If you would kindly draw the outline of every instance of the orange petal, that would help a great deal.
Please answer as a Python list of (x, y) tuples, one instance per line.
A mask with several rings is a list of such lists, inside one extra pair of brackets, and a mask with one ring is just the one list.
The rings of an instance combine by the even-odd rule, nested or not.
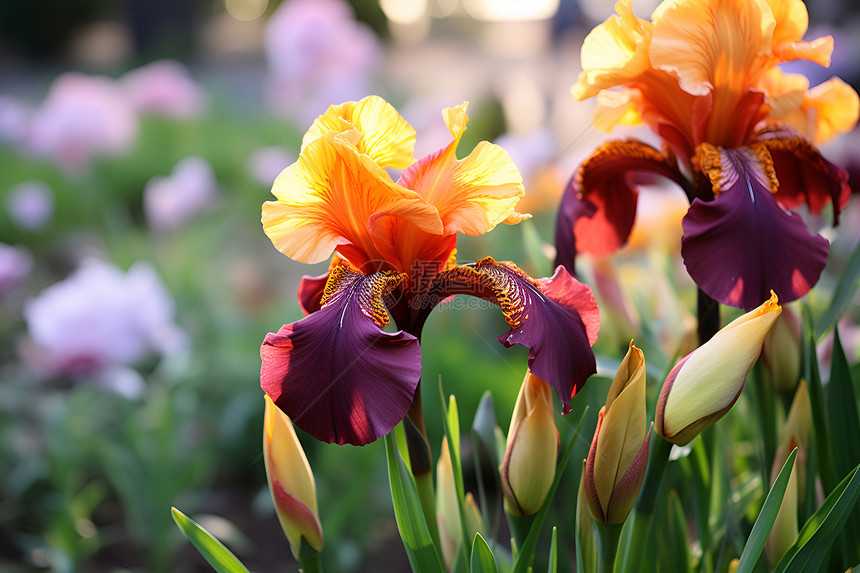
[[(764, 0), (728, 0), (721, 2), (706, 0), (692, 0), (685, 2), (662, 3), (653, 14), (654, 30), (650, 46), (650, 56), (653, 67), (678, 74), (681, 88), (692, 95), (706, 95), (714, 91), (724, 90), (739, 97), (743, 90), (761, 70), (762, 57), (771, 53), (773, 31), (776, 23), (772, 12)], [(715, 93), (715, 101), (722, 96)]]
[(442, 225), (436, 208), (422, 200), (418, 194), (394, 183), (385, 171), (368, 156), (358, 153), (350, 142), (356, 139), (353, 131), (342, 134), (329, 133), (308, 143), (297, 161), (278, 176), (271, 190), (278, 200), (263, 204), (262, 219), (264, 230), (278, 250), (299, 262), (314, 263), (323, 261), (340, 245), (350, 245), (347, 258), (359, 268), (369, 261), (378, 261), (382, 259), (370, 229), (373, 218), (385, 215), (399, 216), (430, 233), (441, 233)]
[(578, 100), (593, 96), (604, 89), (625, 84), (651, 67), (648, 56), (648, 47), (652, 31), (651, 23), (636, 17), (632, 12), (631, 0), (620, 0), (615, 5), (616, 15), (611, 16), (587, 35), (583, 43), (581, 54), (582, 71), (572, 89), (573, 96)]
[(444, 225), (444, 234), (451, 234), (459, 232), (470, 235), (479, 235), (487, 232), (501, 222), (521, 220), (523, 216), (514, 212), (514, 207), (525, 193), (521, 175), (507, 153), (499, 146), (486, 142), (479, 143), (469, 156), (461, 160), (456, 159), (456, 148), (468, 122), (465, 104), (444, 110), (443, 114), (453, 139), (448, 146), (423, 158), (404, 172), (400, 183), (420, 194), (422, 198), (436, 207)]
[(320, 137), (327, 132), (338, 133), (354, 129), (362, 135), (356, 144), (358, 152), (368, 155), (381, 166), (404, 169), (413, 162), (412, 155), (416, 136), (415, 131), (388, 102), (377, 96), (369, 96), (357, 102), (349, 102), (330, 106), (327, 111), (316, 119), (302, 140), (302, 150), (312, 141)]

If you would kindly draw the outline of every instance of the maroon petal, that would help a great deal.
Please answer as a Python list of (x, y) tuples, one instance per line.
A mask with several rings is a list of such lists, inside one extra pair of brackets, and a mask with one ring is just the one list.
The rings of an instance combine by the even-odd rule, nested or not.
[(591, 346), (596, 339), (599, 326), (599, 312), (590, 288), (577, 281), (560, 265), (552, 278), (535, 281), (511, 263), (498, 263), (489, 257), (470, 265), (460, 266), (440, 274), (433, 286), (433, 293), (442, 298), (455, 294), (467, 294), (483, 298), (499, 305), (511, 329), (497, 339), (506, 347), (521, 343), (530, 349), (528, 364), (531, 372), (551, 385), (559, 395), (566, 414), (571, 410), (570, 399), (596, 370), (596, 362)]
[(573, 271), (571, 260), (575, 252), (601, 256), (610, 254), (625, 244), (634, 223), (638, 193), (633, 177), (635, 173), (651, 173), (669, 178), (684, 187), (686, 183), (673, 154), (662, 151), (633, 139), (625, 141), (610, 141), (598, 147), (592, 155), (580, 165), (570, 182), (565, 193), (557, 221), (556, 246), (559, 253), (557, 260)]
[(301, 280), (298, 290), (298, 298), (299, 304), (304, 313), (308, 315), (321, 309), (321, 302), (325, 286), (331, 273), (327, 273), (314, 277), (308, 275), (304, 275)]
[(805, 294), (817, 281), (827, 261), (829, 244), (822, 236), (810, 234), (799, 216), (788, 212), (779, 206), (771, 191), (768, 178), (757, 155), (749, 148), (719, 150), (719, 178), (714, 185), (720, 192), (712, 202), (695, 199), (683, 221), (682, 255), (689, 274), (706, 294), (724, 304), (750, 310), (768, 298), (771, 288), (777, 293), (781, 302), (790, 302)]
[(403, 279), (395, 273), (364, 275), (342, 264), (332, 270), (321, 309), (296, 322), (282, 327), (277, 334), (268, 334), (261, 348), (261, 386), (277, 405), (302, 429), (321, 441), (364, 445), (391, 431), (409, 410), (420, 376), (420, 350), (417, 338), (405, 332), (387, 333), (380, 329), (389, 321), (381, 298)]
[(833, 204), (834, 226), (838, 225), (840, 212), (847, 204), (851, 192), (846, 172), (824, 158), (812, 143), (786, 128), (778, 130), (774, 129), (760, 135), (759, 139), (765, 146), (771, 155), (779, 185), (775, 196), (782, 205), (790, 209), (806, 203), (812, 213), (818, 214), (828, 204)]

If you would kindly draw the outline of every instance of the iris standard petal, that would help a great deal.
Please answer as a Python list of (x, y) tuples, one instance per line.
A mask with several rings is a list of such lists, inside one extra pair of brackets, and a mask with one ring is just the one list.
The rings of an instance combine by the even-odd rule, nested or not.
[[(566, 217), (565, 225), (572, 227), (574, 236), (572, 243), (577, 252), (601, 256), (610, 254), (625, 244), (634, 223), (638, 194), (633, 178), (634, 173), (641, 172), (659, 174), (684, 186), (685, 181), (672, 152), (662, 152), (644, 143), (632, 139), (624, 141), (612, 141), (602, 144), (577, 170), (570, 182), (563, 198), (559, 218)], [(557, 236), (557, 250), (569, 250), (572, 242), (567, 238), (561, 244)], [(566, 260), (559, 254), (559, 260)]]
[(767, 173), (759, 154), (748, 148), (717, 150), (712, 147), (712, 157), (718, 164), (702, 167), (709, 174), (718, 194), (713, 201), (694, 200), (682, 223), (684, 232), (681, 253), (689, 274), (704, 292), (721, 303), (749, 310), (754, 308), (774, 290), (782, 301), (789, 302), (805, 294), (816, 282), (827, 261), (829, 244), (822, 236), (809, 234), (800, 216), (784, 211), (771, 192), (773, 173)]
[(344, 264), (334, 268), (326, 286), (321, 309), (294, 323), (282, 327), (277, 334), (268, 334), (261, 348), (261, 387), (298, 426), (321, 441), (364, 445), (389, 432), (403, 417), (411, 405), (420, 376), (420, 350), (417, 338), (405, 332), (387, 333), (380, 329), (389, 321), (381, 298), (401, 283), (402, 276), (388, 271), (365, 276)]
[(562, 401), (564, 413), (571, 412), (570, 400), (596, 370), (596, 362), (591, 346), (596, 340), (599, 327), (599, 312), (590, 288), (577, 281), (563, 267), (559, 266), (551, 279), (533, 280), (511, 263), (499, 263), (488, 257), (473, 264), (456, 267), (438, 275), (431, 291), (440, 299), (456, 294), (467, 294), (488, 300), (500, 306), (511, 329), (497, 338), (506, 348), (519, 343), (530, 349), (528, 363), (530, 371), (554, 388)]
[(355, 143), (357, 151), (368, 156), (380, 166), (404, 169), (412, 163), (412, 154), (416, 137), (415, 131), (388, 102), (378, 96), (373, 95), (356, 102), (349, 102), (330, 106), (325, 113), (317, 118), (304, 136), (302, 143), (302, 150), (312, 141), (329, 132), (338, 133), (354, 129), (362, 135)]
[(375, 242), (378, 238), (370, 231), (373, 218), (383, 215), (402, 217), (425, 231), (438, 234), (443, 229), (436, 208), (424, 201), (415, 192), (396, 185), (385, 171), (368, 157), (357, 152), (351, 144), (360, 135), (354, 131), (340, 134), (328, 133), (310, 142), (302, 152), (297, 162), (283, 171), (275, 181), (272, 192), (278, 200), (265, 202), (261, 213), (264, 230), (278, 250), (297, 261), (311, 263), (324, 261), (336, 248), (357, 267), (383, 259)]

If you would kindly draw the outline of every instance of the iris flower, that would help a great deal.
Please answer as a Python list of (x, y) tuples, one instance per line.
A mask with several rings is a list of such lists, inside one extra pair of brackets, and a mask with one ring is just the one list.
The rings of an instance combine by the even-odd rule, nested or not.
[[(552, 278), (533, 280), (513, 264), (488, 258), (460, 266), (455, 261), (456, 234), (481, 235), (501, 223), (515, 224), (528, 216), (513, 211), (524, 192), (521, 176), (503, 148), (483, 141), (464, 159), (458, 159), (455, 151), (468, 122), (466, 103), (442, 111), (452, 139), (448, 145), (416, 161), (411, 157), (416, 133), (388, 102), (372, 95), (360, 101), (331, 106), (305, 133), (299, 159), (280, 174), (271, 189), (277, 200), (262, 205), (263, 228), (278, 250), (297, 261), (316, 264), (332, 257), (329, 274), (304, 278), (299, 289), (300, 303), (307, 316), (267, 336), (262, 346), (261, 388), (301, 428), (322, 441), (364, 445), (389, 432), (411, 410), (421, 375), (419, 336), (429, 314), (438, 303), (456, 294), (474, 295), (500, 306), (511, 329), (497, 339), (506, 347), (519, 343), (529, 348), (529, 368), (557, 391), (566, 411), (570, 411), (570, 398), (596, 369), (592, 348), (600, 324), (591, 290), (559, 267)], [(404, 170), (396, 183), (386, 169)], [(399, 331), (384, 332), (392, 317)]]
[(800, 0), (680, 0), (663, 2), (647, 21), (634, 16), (630, 0), (619, 0), (615, 7), (617, 13), (593, 30), (584, 41), (581, 56), (583, 70), (571, 91), (578, 100), (598, 96), (594, 124), (606, 130), (617, 124), (646, 124), (664, 141), (662, 150), (633, 139), (603, 143), (578, 169), (568, 187), (558, 216), (557, 243), (560, 259), (571, 271), (575, 252), (602, 256), (624, 245), (635, 219), (637, 196), (633, 175), (642, 172), (664, 176), (681, 186), (692, 204), (683, 220), (682, 257), (689, 273), (703, 292), (720, 303), (751, 310), (773, 289), (785, 303), (801, 297), (816, 283), (827, 260), (829, 244), (822, 236), (811, 234), (798, 215), (789, 211), (804, 204), (815, 214), (831, 203), (835, 226), (850, 195), (846, 173), (822, 157), (815, 145), (852, 128), (858, 119), (858, 96), (853, 89), (836, 77), (810, 89), (806, 76), (781, 72), (780, 63), (803, 59), (828, 67), (834, 42), (830, 36), (804, 42), (808, 22), (807, 9)]

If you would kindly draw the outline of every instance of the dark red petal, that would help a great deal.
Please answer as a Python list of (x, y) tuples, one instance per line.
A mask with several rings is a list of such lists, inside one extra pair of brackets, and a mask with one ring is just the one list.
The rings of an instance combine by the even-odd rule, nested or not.
[(326, 283), (331, 273), (326, 273), (315, 277), (304, 275), (301, 280), (298, 290), (298, 299), (300, 307), (306, 315), (321, 309), (321, 301)]
[(590, 288), (580, 283), (560, 265), (552, 278), (535, 281), (511, 263), (498, 263), (490, 257), (473, 264), (457, 267), (439, 275), (432, 291), (440, 299), (455, 294), (467, 294), (488, 300), (500, 306), (511, 329), (497, 339), (506, 347), (521, 343), (530, 349), (528, 364), (533, 374), (549, 383), (558, 393), (566, 414), (571, 410), (570, 399), (596, 370), (596, 363), (591, 345), (596, 338), (599, 327), (599, 312)]
[[(636, 140), (607, 142), (599, 147), (577, 170), (570, 182), (563, 198), (557, 226), (556, 246), (559, 251), (567, 251), (573, 248), (578, 253), (587, 253), (598, 256), (610, 254), (625, 244), (633, 225), (638, 197), (638, 191), (632, 176), (636, 173), (652, 173), (669, 178), (683, 186), (685, 183), (674, 156), (670, 152), (665, 153)], [(564, 253), (559, 255), (558, 261), (564, 263), (574, 255)], [(574, 238), (558, 236), (568, 233), (571, 228)]]
[(765, 145), (773, 159), (774, 167), (779, 183), (775, 198), (787, 208), (793, 208), (806, 203), (812, 213), (818, 214), (828, 204), (833, 203), (834, 225), (838, 225), (840, 212), (847, 204), (851, 191), (846, 172), (824, 158), (813, 144), (789, 130), (763, 132), (759, 140)]
[(747, 147), (720, 151), (722, 178), (719, 196), (711, 202), (695, 199), (683, 221), (682, 255), (689, 274), (706, 294), (724, 304), (750, 310), (768, 298), (771, 288), (777, 293), (781, 302), (790, 302), (805, 294), (817, 281), (827, 261), (829, 245), (823, 237), (809, 233), (800, 217), (781, 208), (771, 192), (767, 178), (757, 156)]
[(261, 387), (297, 426), (322, 441), (365, 445), (390, 432), (409, 410), (420, 376), (420, 350), (417, 338), (405, 332), (387, 333), (380, 329), (387, 321), (381, 297), (402, 279), (392, 272), (366, 275), (340, 265), (333, 270), (321, 309), (298, 321), (281, 328), (277, 334), (268, 334), (261, 348)]

